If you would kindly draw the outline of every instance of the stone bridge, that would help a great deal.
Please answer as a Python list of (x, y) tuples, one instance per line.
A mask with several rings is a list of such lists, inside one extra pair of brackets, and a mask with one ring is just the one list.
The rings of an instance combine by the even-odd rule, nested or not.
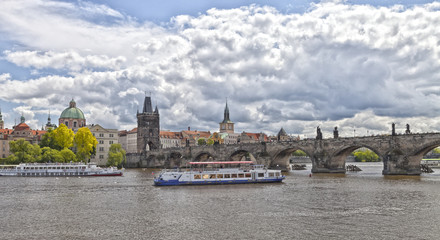
[(375, 152), (384, 164), (383, 175), (421, 175), (420, 163), (424, 155), (440, 145), (440, 133), (426, 133), (424, 134), (413, 134), (343, 138), (323, 139), (307, 139), (296, 141), (274, 142), (266, 142), (246, 144), (202, 146), (179, 148), (160, 149), (139, 154), (127, 154), (127, 167), (141, 167), (162, 168), (185, 167), (191, 161), (237, 161), (245, 159), (274, 168), (278, 167), (284, 170), (289, 170), (289, 159), (292, 153), (297, 150), (302, 150), (312, 159), (312, 173), (345, 173), (345, 160), (354, 150), (364, 147)]

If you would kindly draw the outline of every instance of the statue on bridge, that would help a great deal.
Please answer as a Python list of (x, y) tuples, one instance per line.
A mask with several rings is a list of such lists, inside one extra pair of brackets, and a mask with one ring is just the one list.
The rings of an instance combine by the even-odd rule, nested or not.
[(338, 130), (337, 126), (336, 128), (335, 126), (333, 133), (335, 139), (339, 137)]
[(406, 129), (405, 133), (407, 134), (411, 134), (410, 127), (410, 125), (408, 124), (406, 124)]
[(395, 136), (396, 135), (395, 128), (395, 124), (393, 121), (392, 126), (392, 136)]
[(316, 139), (318, 140), (322, 140), (322, 133), (320, 128), (318, 125), (317, 130), (317, 134)]

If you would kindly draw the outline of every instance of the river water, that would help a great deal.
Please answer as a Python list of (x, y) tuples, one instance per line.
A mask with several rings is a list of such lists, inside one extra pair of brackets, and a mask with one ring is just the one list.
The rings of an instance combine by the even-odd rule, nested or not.
[(344, 174), (315, 174), (309, 177), (311, 165), (307, 165), (307, 170), (289, 172), (284, 183), (271, 184), (153, 187), (152, 169), (127, 169), (122, 177), (72, 178), (0, 178), (0, 239), (343, 239), (440, 239), (440, 171), (419, 176), (382, 176), (382, 163), (356, 163), (363, 171)]

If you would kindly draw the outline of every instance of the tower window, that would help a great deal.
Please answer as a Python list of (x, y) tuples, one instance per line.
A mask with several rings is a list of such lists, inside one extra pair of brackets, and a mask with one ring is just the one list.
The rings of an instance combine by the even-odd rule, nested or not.
[(68, 127), (69, 126), (68, 121), (65, 121), (65, 125)]
[(75, 128), (77, 127), (77, 122), (75, 122), (73, 123)]

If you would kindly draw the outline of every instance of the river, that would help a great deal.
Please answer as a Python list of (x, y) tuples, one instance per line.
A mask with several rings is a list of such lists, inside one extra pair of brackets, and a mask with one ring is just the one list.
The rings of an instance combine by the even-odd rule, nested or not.
[(440, 207), (440, 168), (435, 173), (418, 176), (382, 176), (382, 163), (356, 163), (363, 171), (344, 174), (315, 174), (309, 177), (311, 165), (307, 164), (307, 170), (289, 172), (284, 183), (236, 185), (153, 187), (153, 169), (126, 169), (123, 177), (69, 178), (18, 178), (6, 177), (0, 178), (0, 239), (344, 239), (439, 239)]

